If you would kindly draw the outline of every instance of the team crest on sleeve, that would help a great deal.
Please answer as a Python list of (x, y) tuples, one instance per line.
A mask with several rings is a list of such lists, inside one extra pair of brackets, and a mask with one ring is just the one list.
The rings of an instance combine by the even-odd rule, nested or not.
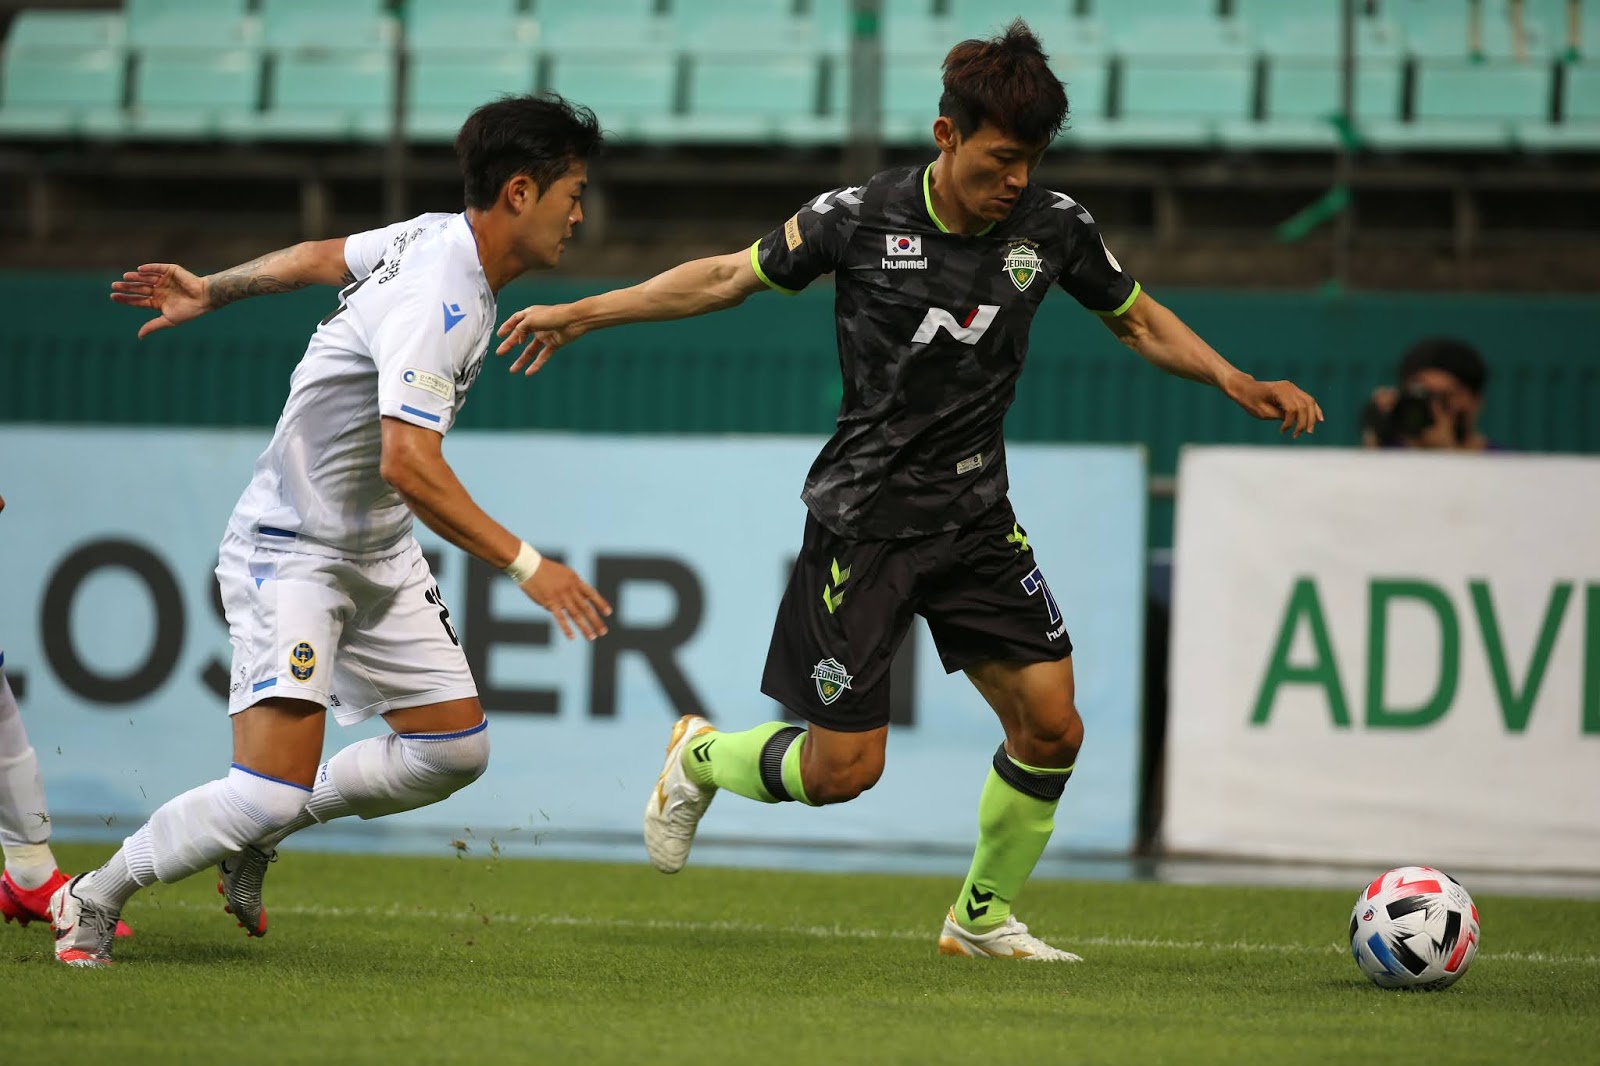
[(302, 641), (296, 644), (291, 650), (289, 656), (289, 666), (290, 672), (294, 679), (300, 682), (308, 681), (312, 676), (316, 667), (316, 656), (313, 648), (310, 643)]
[(825, 706), (833, 704), (845, 690), (851, 688), (852, 677), (838, 661), (830, 657), (821, 661), (815, 666), (812, 674), (819, 697)]
[(1019, 292), (1026, 290), (1042, 268), (1042, 260), (1035, 250), (1034, 242), (1026, 240), (1013, 241), (1007, 252), (1004, 262), (1004, 269)]

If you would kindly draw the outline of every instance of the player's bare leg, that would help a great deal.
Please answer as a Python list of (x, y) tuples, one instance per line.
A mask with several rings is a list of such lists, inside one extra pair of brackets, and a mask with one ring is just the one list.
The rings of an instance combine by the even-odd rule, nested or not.
[[(384, 717), (392, 733), (360, 741), (343, 748), (319, 767), (314, 764), (306, 782), (310, 796), (301, 815), (219, 862), (219, 891), (227, 900), (227, 909), (251, 937), (265, 936), (268, 926), (261, 893), (269, 863), (276, 861), (278, 844), (289, 835), (317, 823), (351, 815), (367, 819), (413, 809), (442, 800), (478, 778), (487, 766), (488, 746), (485, 717), (477, 698), (464, 698), (392, 711)], [(246, 713), (235, 716), (236, 751), (246, 752), (251, 759), (270, 760), (270, 732), (259, 729), (256, 722), (239, 723)]]
[(1012, 906), (1051, 837), (1055, 810), (1073, 768), (1083, 737), (1083, 725), (1074, 705), (1074, 681), (1070, 657), (1054, 662), (1024, 664), (993, 662), (970, 668), (966, 673), (1000, 717), (1007, 739), (996, 753), (980, 801), (980, 834), (971, 869), (954, 906), (948, 912), (938, 946), (942, 954), (1049, 961), (1080, 961), (1076, 955), (1052, 947), (1031, 934), (1012, 913)]

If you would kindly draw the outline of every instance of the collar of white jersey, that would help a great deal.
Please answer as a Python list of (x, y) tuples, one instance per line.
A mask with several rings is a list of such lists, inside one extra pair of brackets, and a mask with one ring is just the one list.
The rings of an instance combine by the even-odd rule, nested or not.
[[(476, 277), (493, 303), (495, 295), (488, 282), (476, 241), (476, 235), (464, 210), (456, 214), (449, 222), (453, 234), (459, 239), (464, 240), (471, 249), (472, 259), (476, 268)], [(460, 225), (456, 226), (457, 221)]]

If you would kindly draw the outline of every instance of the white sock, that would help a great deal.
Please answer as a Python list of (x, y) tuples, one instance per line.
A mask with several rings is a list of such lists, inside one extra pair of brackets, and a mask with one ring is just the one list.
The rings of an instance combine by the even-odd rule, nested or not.
[(173, 883), (198, 872), (241, 850), (247, 843), (292, 823), (302, 813), (311, 790), (302, 786), (257, 774), (235, 764), (226, 778), (209, 782), (162, 805), (150, 819), (124, 841), (122, 848), (103, 867), (84, 877), (78, 886), (80, 894), (120, 907), (135, 891), (154, 882)]
[(21, 888), (34, 889), (46, 884), (58, 865), (48, 845), (51, 828), (36, 755), (29, 743), (14, 696), (2, 671), (0, 671), (0, 848), (4, 851), (5, 869)]
[(487, 765), (489, 748), (485, 721), (472, 729), (451, 733), (390, 734), (357, 742), (340, 750), (319, 769), (314, 788), (302, 814), (282, 829), (255, 842), (261, 850), (270, 850), (292, 833), (316, 823), (353, 815), (368, 819), (419, 808), (440, 801), (480, 777)]

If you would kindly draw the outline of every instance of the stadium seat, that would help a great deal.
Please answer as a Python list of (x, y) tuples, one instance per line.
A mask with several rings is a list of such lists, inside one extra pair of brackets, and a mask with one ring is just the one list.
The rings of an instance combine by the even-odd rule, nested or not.
[(539, 48), (548, 54), (576, 54), (595, 55), (618, 51), (641, 51), (675, 46), (674, 26), (671, 20), (656, 14), (655, 0), (538, 0), (534, 13)]
[(254, 47), (259, 33), (259, 22), (248, 13), (245, 0), (126, 0), (127, 37), (129, 45), (136, 49), (234, 49)]
[(922, 146), (930, 142), (932, 125), (939, 113), (938, 105), (942, 91), (940, 60), (942, 55), (924, 52), (886, 56), (881, 75), (882, 97), (882, 137), (885, 143)]
[[(1262, 52), (1271, 57), (1336, 59), (1341, 53), (1342, 46), (1340, 21), (1331, 17), (1281, 17), (1256, 28), (1257, 41)], [(1404, 35), (1395, 24), (1369, 18), (1357, 19), (1355, 26), (1356, 51), (1359, 57), (1400, 59), (1404, 53)]]
[(557, 53), (548, 55), (548, 88), (594, 109), (607, 133), (622, 141), (657, 141), (673, 133), (680, 65), (676, 56), (654, 50), (641, 52), (612, 52), (601, 54)]
[(110, 136), (120, 132), (126, 61), (121, 47), (69, 48), (36, 48), (16, 45), (8, 40), (0, 76), (0, 134), (35, 137)]
[(424, 141), (451, 142), (470, 111), (502, 94), (532, 92), (535, 87), (535, 64), (531, 53), (520, 49), (508, 49), (496, 52), (425, 51), (413, 57), (409, 71), (406, 131), (409, 138)]
[(1101, 54), (1077, 55), (1054, 51), (1051, 55), (1052, 67), (1065, 84), (1069, 102), (1069, 118), (1057, 144), (1069, 146), (1089, 146), (1095, 144), (1106, 128), (1111, 66), (1108, 57)]
[[(1173, 18), (1183, 20), (1214, 19), (1220, 14), (1219, 0), (1089, 0), (1087, 8), (1079, 13), (1097, 18), (1110, 25), (1123, 21), (1158, 20)], [(1289, 3), (1305, 3), (1307, 0), (1280, 0)]]
[(1513, 123), (1548, 118), (1551, 98), (1551, 68), (1544, 64), (1518, 63), (1480, 63), (1463, 60), (1419, 60), (1416, 65), (1412, 122), (1373, 122), (1363, 129), (1367, 140), (1377, 147), (1394, 150), (1505, 150), (1512, 145), (1511, 130)]
[(430, 53), (502, 53), (508, 49), (519, 48), (531, 55), (536, 34), (534, 22), (523, 14), (520, 0), (409, 0), (405, 10), (406, 47), (413, 56)]
[(1556, 123), (1535, 121), (1518, 122), (1514, 130), (1514, 136), (1519, 146), (1532, 151), (1600, 151), (1600, 63), (1573, 63), (1563, 67), (1563, 103), (1561, 121)]
[(783, 21), (797, 16), (795, 0), (678, 0), (670, 5), (667, 14), (680, 26), (692, 33), (722, 20), (750, 18), (765, 21)]
[(1069, 0), (1009, 0), (1001, 4), (992, 0), (949, 0), (948, 13), (961, 38), (994, 36), (1015, 18), (1023, 18), (1037, 34), (1043, 26), (1073, 20), (1075, 5)]
[(122, 14), (113, 12), (24, 10), (17, 13), (5, 41), (6, 51), (49, 49), (90, 50), (121, 47), (125, 42), (125, 20)]
[(254, 50), (207, 51), (193, 49), (171, 50), (150, 49), (134, 56), (132, 97), (126, 119), (126, 132), (136, 136), (170, 138), (215, 138), (223, 132), (225, 125), (235, 128), (249, 120), (257, 109), (262, 57)]
[[(1340, 111), (1342, 73), (1337, 60), (1313, 56), (1272, 56), (1267, 63), (1263, 95), (1265, 114), (1263, 120), (1228, 120), (1220, 125), (1221, 140), (1230, 147), (1264, 150), (1336, 150), (1340, 136), (1331, 120)], [(1403, 63), (1398, 57), (1361, 57), (1356, 72), (1354, 110), (1358, 125), (1369, 120), (1393, 122), (1401, 113), (1404, 76)]]
[(262, 42), (269, 49), (311, 48), (356, 51), (393, 47), (398, 38), (398, 25), (395, 19), (386, 13), (383, 0), (261, 0)]
[(1191, 58), (1162, 56), (1128, 58), (1123, 68), (1119, 112), (1097, 135), (1099, 141), (1126, 146), (1204, 146), (1217, 140), (1220, 123), (1247, 119), (1253, 108), (1254, 61), (1246, 57)]
[(745, 55), (768, 54), (822, 53), (829, 50), (814, 21), (808, 18), (785, 14), (745, 12), (714, 18), (697, 17), (687, 20), (670, 20), (670, 36), (685, 52), (739, 53)]
[(842, 119), (820, 115), (820, 60), (807, 54), (742, 56), (729, 54), (701, 54), (690, 57), (687, 113), (679, 125), (680, 135), (692, 141), (809, 144), (841, 141), (844, 127)]
[(1249, 26), (1236, 19), (1171, 17), (1152, 18), (1130, 12), (1106, 23), (1114, 51), (1127, 57), (1168, 56), (1191, 57), (1246, 57), (1254, 54), (1255, 42)]
[(393, 124), (395, 59), (389, 50), (335, 51), (324, 49), (293, 49), (278, 55), (272, 67), (267, 110), (259, 115), (222, 119), (224, 132), (269, 139), (358, 140), (374, 141), (388, 138)]

